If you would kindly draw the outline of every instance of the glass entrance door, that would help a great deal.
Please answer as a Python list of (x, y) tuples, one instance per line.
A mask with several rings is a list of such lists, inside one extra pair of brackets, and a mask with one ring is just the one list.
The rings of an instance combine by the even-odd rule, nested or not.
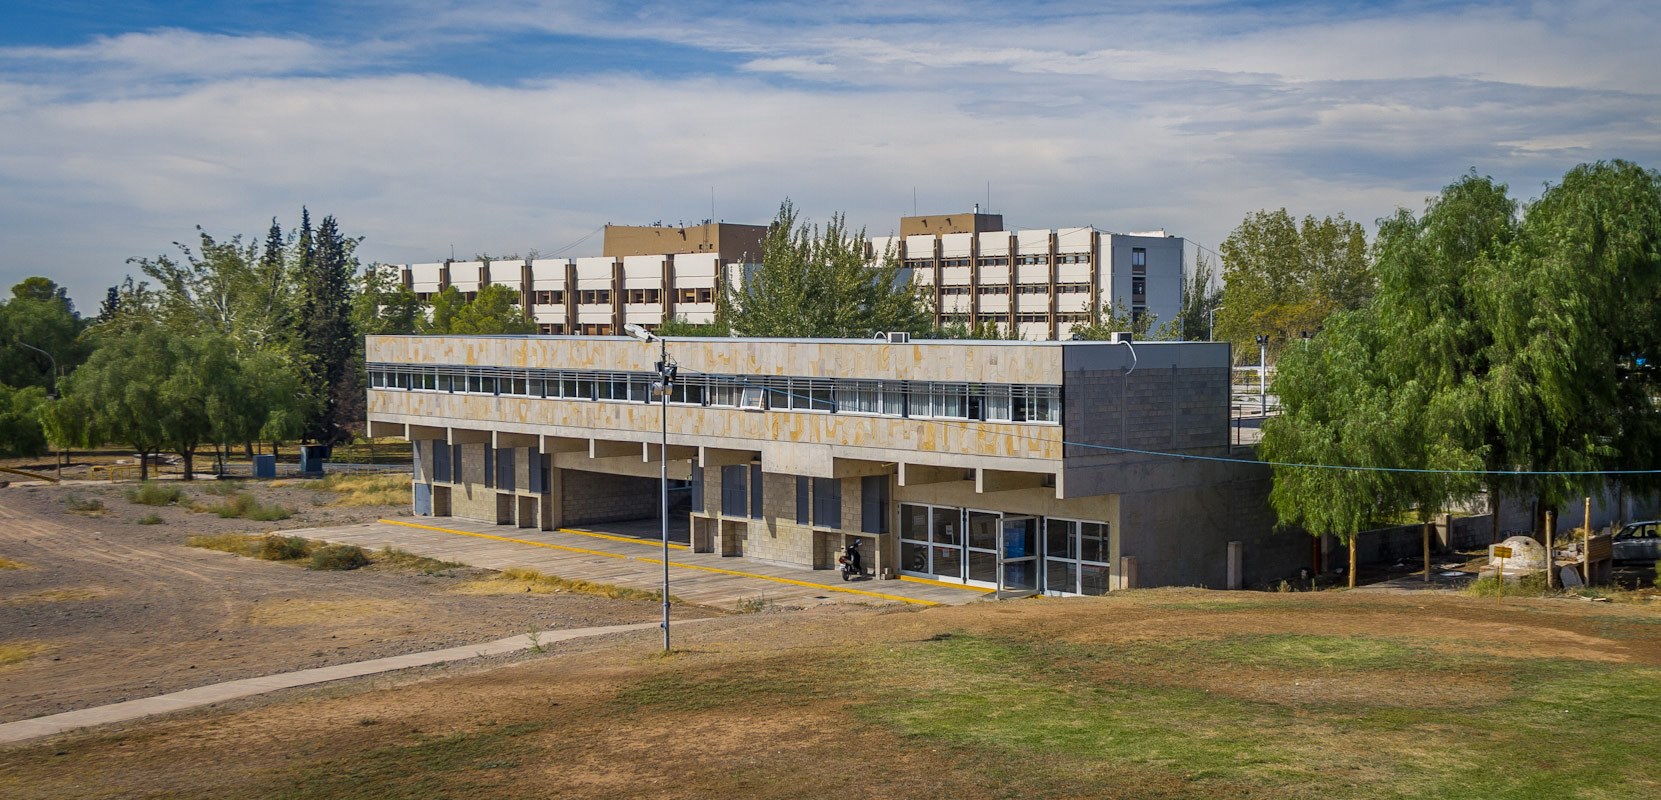
[(1001, 553), (999, 590), (1017, 592), (1037, 591), (1039, 587), (1038, 563), (1039, 553), (1038, 520), (1034, 517), (1003, 517), (1001, 528)]
[(967, 521), (967, 535), (965, 552), (967, 563), (967, 582), (992, 588), (998, 588), (1001, 530), (1001, 515), (997, 513), (971, 510), (966, 513)]

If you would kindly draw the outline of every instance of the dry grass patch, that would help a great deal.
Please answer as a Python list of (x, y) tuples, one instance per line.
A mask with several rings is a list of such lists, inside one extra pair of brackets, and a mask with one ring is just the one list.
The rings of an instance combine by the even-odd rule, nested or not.
[(506, 570), (490, 578), (470, 582), (457, 587), (453, 591), (469, 594), (535, 593), (540, 594), (573, 593), (594, 595), (613, 599), (658, 601), (661, 596), (659, 592), (636, 589), (546, 575), (536, 570), (515, 568)]
[(340, 507), (358, 507), (396, 505), (409, 505), (412, 501), (412, 488), (411, 477), (407, 474), (365, 474), (361, 475), (331, 475), (315, 482), (312, 487), (340, 495), (328, 505)]
[(6, 598), (0, 601), (0, 605), (27, 605), (37, 603), (45, 603), (88, 600), (103, 597), (110, 593), (106, 590), (99, 588), (73, 587), (75, 588), (50, 589)]
[(248, 623), (256, 625), (282, 627), (328, 624), (337, 625), (344, 622), (396, 616), (409, 608), (406, 604), (390, 600), (368, 598), (326, 599), (289, 598), (280, 600), (267, 600), (257, 603), (248, 613)]
[(373, 565), (389, 568), (410, 570), (429, 575), (443, 574), (453, 570), (468, 568), (464, 564), (425, 557), (387, 545), (370, 556)]
[(25, 640), (4, 643), (0, 643), (0, 668), (11, 666), (46, 652), (52, 648), (43, 642)]
[(0, 570), (19, 570), (27, 567), (24, 563), (0, 557)]

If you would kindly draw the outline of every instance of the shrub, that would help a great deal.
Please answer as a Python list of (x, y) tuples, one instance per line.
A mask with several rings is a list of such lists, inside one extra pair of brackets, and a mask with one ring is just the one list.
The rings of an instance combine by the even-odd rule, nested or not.
[(309, 569), (318, 570), (351, 570), (366, 566), (369, 562), (367, 554), (358, 546), (343, 544), (330, 544), (319, 548), (312, 553)]
[(219, 534), (191, 536), (187, 541), (188, 546), (205, 548), (244, 556), (257, 557), (262, 550), (259, 538), (244, 534), (225, 533)]
[[(1538, 571), (1523, 575), (1514, 580), (1506, 581), (1503, 588), (1503, 596), (1545, 596), (1558, 593), (1547, 587), (1545, 571)], [(1482, 597), (1493, 597), (1498, 591), (1498, 581), (1490, 575), (1474, 581), (1463, 590), (1467, 594)]]
[(141, 517), (136, 520), (137, 524), (146, 525), (162, 524), (163, 520), (158, 514), (152, 512)]
[(165, 506), (177, 503), (183, 498), (183, 492), (179, 487), (162, 485), (153, 481), (145, 481), (137, 487), (128, 489), (125, 494), (128, 501), (137, 504), (151, 506)]
[(208, 508), (222, 518), (242, 518), (258, 521), (276, 521), (288, 519), (293, 515), (293, 510), (277, 505), (266, 505), (259, 503), (251, 493), (240, 492), (230, 496), (225, 502)]
[(303, 559), (312, 553), (313, 543), (299, 536), (286, 536), (271, 534), (261, 538), (259, 551), (257, 557), (266, 560), (281, 561)]
[(246, 514), (246, 518), (255, 521), (277, 521), (289, 519), (295, 513), (290, 509), (277, 505), (264, 505), (256, 503)]
[(105, 510), (102, 501), (97, 498), (84, 498), (75, 493), (70, 493), (64, 499), (64, 503), (67, 510), (74, 513), (89, 514), (100, 514)]

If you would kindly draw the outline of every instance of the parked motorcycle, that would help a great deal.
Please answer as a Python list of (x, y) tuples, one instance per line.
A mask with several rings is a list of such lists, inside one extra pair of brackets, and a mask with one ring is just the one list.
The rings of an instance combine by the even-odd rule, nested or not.
[(863, 576), (861, 553), (859, 549), (860, 540), (856, 539), (847, 546), (837, 560), (840, 567), (842, 579), (848, 581)]

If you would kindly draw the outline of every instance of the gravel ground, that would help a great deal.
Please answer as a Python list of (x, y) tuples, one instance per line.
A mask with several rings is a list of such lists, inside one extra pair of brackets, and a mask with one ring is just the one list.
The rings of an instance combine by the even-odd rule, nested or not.
[[(217, 482), (186, 483), (184, 505), (158, 508), (129, 503), (123, 486), (14, 484), (0, 490), (0, 557), (22, 566), (0, 572), (0, 721), (10, 721), (169, 692), (222, 681), (493, 640), (535, 629), (568, 628), (652, 621), (660, 608), (652, 601), (623, 601), (578, 594), (462, 594), (452, 590), (490, 573), (459, 568), (435, 574), (377, 566), (350, 572), (315, 572), (293, 563), (266, 562), (185, 545), (192, 534), (243, 533), (357, 523), (408, 512), (390, 506), (343, 508), (326, 505), (337, 497), (303, 483), (238, 485), (265, 503), (295, 509), (289, 520), (262, 523), (223, 518), (181, 506), (224, 502)], [(150, 513), (160, 517), (160, 524), (138, 524)], [(96, 502), (103, 510), (73, 511)]]

